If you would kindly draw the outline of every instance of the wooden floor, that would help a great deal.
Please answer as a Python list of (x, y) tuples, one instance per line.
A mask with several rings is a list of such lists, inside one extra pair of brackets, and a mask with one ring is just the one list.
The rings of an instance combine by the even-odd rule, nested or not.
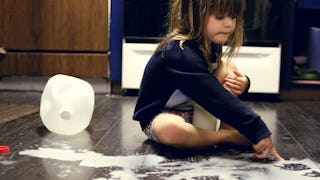
[[(150, 142), (140, 130), (139, 124), (132, 120), (132, 114), (135, 103), (137, 97), (132, 97), (96, 95), (95, 108), (91, 123), (85, 131), (73, 136), (66, 136), (58, 135), (48, 131), (43, 125), (38, 112), (33, 114), (0, 124), (0, 145), (8, 145), (12, 150), (8, 153), (0, 154), (0, 179), (143, 179), (236, 179), (240, 180), (249, 179), (320, 179), (320, 101), (263, 102), (245, 102), (261, 115), (273, 132), (273, 140), (277, 149), (286, 161), (276, 163), (272, 157), (262, 160), (254, 159), (250, 149), (228, 145), (221, 145), (198, 150), (179, 150)], [(27, 103), (34, 104), (39, 102), (41, 94), (36, 92), (0, 92), (0, 102), (13, 103)]]

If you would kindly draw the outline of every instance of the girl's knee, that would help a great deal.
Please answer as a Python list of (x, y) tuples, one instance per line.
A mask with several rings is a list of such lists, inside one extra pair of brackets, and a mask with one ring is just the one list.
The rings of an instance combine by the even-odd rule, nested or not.
[(224, 79), (227, 75), (234, 74), (233, 71), (238, 69), (237, 68), (236, 64), (232, 61), (230, 61), (224, 62), (226, 61), (221, 61), (221, 62), (217, 68), (214, 73), (214, 75), (222, 85), (224, 81)]
[(182, 117), (176, 115), (168, 114), (160, 114), (154, 119), (153, 124), (153, 128), (155, 135), (159, 142), (165, 144), (174, 146), (178, 146), (183, 145), (186, 141), (188, 136), (187, 135), (187, 127), (188, 123), (186, 123)]

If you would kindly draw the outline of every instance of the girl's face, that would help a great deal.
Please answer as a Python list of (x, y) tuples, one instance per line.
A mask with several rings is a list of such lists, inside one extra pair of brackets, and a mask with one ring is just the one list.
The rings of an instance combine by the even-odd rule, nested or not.
[(236, 18), (225, 16), (220, 18), (217, 17), (213, 14), (211, 14), (208, 20), (206, 28), (206, 33), (209, 41), (216, 44), (224, 44), (228, 39), (230, 35), (234, 32), (236, 24)]

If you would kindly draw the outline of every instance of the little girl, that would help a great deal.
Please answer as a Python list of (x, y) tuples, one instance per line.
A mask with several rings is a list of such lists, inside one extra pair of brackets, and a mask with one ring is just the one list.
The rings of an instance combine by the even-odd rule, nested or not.
[[(223, 143), (230, 143), (253, 146), (256, 158), (266, 158), (271, 152), (278, 160), (282, 159), (273, 146), (271, 138), (271, 133), (261, 118), (243, 103), (239, 100), (237, 96), (247, 92), (250, 84), (249, 79), (238, 71), (235, 66), (230, 60), (222, 61), (222, 45), (228, 45), (226, 54), (227, 60), (231, 58), (242, 43), (243, 37), (243, 0), (172, 0), (169, 13), (168, 33), (159, 44), (157, 49), (147, 64), (141, 84), (133, 118), (139, 121), (142, 129), (151, 140), (168, 145), (181, 148), (203, 147)], [(195, 120), (193, 114), (195, 106), (200, 106), (207, 112), (221, 120), (221, 125), (218, 131), (197, 127), (191, 123)]]

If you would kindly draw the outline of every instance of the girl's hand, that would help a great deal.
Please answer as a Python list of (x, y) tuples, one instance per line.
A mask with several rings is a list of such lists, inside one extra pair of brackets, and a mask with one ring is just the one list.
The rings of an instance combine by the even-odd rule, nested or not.
[(255, 151), (255, 156), (260, 159), (265, 158), (271, 153), (276, 159), (278, 161), (284, 160), (279, 154), (273, 146), (272, 140), (270, 136), (268, 137), (263, 139), (258, 142), (258, 143), (253, 145), (253, 147)]
[(243, 74), (236, 70), (235, 71), (234, 69), (233, 74), (229, 74), (225, 77), (223, 82), (223, 86), (228, 90), (234, 95), (238, 96), (245, 92), (246, 89), (248, 88), (249, 82), (246, 76), (243, 75)]

